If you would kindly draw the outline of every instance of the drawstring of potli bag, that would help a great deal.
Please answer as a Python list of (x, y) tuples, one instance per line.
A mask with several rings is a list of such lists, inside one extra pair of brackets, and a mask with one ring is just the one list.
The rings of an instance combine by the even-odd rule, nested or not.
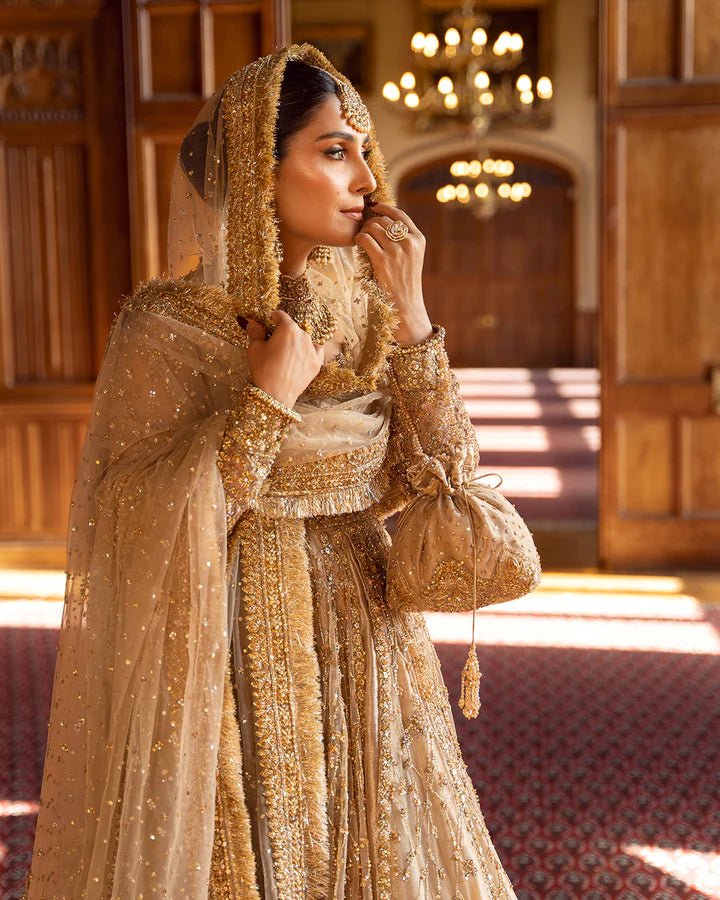
[[(477, 589), (476, 581), (477, 575), (477, 548), (474, 523), (464, 483), (459, 489), (464, 499), (470, 523), (473, 561), (473, 596), (472, 637), (467, 659), (462, 671), (460, 696), (458, 705), (467, 719), (477, 717), (481, 705), (479, 692), (480, 680), (482, 673), (480, 672), (475, 640), (476, 626)], [(495, 489), (502, 484), (502, 477), (497, 473), (487, 473), (480, 476), (475, 476), (470, 482), (477, 482), (490, 475), (495, 475), (500, 479)]]

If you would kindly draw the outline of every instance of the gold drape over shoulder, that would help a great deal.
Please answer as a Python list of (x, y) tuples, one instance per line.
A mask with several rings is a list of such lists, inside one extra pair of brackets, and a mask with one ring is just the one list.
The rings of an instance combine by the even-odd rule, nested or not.
[[(193, 228), (171, 232), (185, 255), (184, 239), (203, 217), (210, 231), (221, 223), (230, 240), (202, 238), (198, 266), (139, 285), (119, 314), (108, 339), (71, 506), (66, 589), (41, 798), (27, 898), (176, 898), (224, 900), (397, 900), (505, 900), (516, 897), (491, 841), (461, 753), (440, 668), (422, 614), (392, 611), (385, 598), (385, 576), (390, 539), (382, 521), (412, 497), (413, 445), (397, 414), (396, 390), (411, 410), (425, 451), (446, 468), (477, 465), (478, 445), (445, 353), (443, 328), (412, 348), (392, 348), (394, 314), (359, 250), (338, 248), (311, 275), (345, 331), (352, 358), (346, 366), (327, 364), (292, 410), (250, 383), (246, 339), (235, 314), (251, 301), (271, 310), (276, 289), (271, 266), (232, 280), (235, 229), (250, 227), (237, 221), (232, 188), (223, 203), (189, 212)], [(231, 78), (228, 86), (254, 79), (243, 117), (226, 119), (237, 154), (229, 170), (244, 160), (247, 172), (269, 166), (266, 130), (251, 140), (248, 122), (275, 121), (278, 75), (290, 55), (326, 67), (322, 54), (304, 44), (262, 59)], [(273, 230), (253, 232), (260, 262), (276, 237)], [(224, 157), (218, 130), (213, 134), (213, 160)], [(391, 386), (385, 370), (391, 353), (397, 379)], [(230, 95), (218, 91), (203, 114)]]

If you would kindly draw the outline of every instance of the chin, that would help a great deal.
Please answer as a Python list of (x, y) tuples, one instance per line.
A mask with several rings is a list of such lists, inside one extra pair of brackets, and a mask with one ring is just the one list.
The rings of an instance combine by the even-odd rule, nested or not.
[(354, 244), (354, 238), (357, 231), (353, 234), (340, 234), (336, 233), (332, 235), (326, 235), (325, 237), (317, 239), (317, 244), (334, 247), (352, 247)]

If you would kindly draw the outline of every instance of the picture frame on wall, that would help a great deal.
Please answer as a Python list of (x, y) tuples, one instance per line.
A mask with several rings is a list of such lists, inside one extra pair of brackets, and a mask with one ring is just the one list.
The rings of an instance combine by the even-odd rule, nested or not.
[(293, 26), (293, 43), (310, 42), (322, 52), (338, 70), (347, 76), (360, 93), (368, 93), (372, 91), (372, 80), (373, 44), (372, 25), (368, 23), (342, 23), (329, 24), (317, 23), (299, 23)]

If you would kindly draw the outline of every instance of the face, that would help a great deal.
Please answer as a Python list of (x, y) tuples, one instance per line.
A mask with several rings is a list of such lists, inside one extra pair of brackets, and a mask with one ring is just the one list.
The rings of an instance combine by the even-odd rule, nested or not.
[(350, 246), (362, 223), (361, 211), (352, 216), (347, 210), (363, 210), (365, 195), (371, 193), (378, 186), (366, 162), (369, 151), (368, 135), (355, 131), (343, 116), (337, 95), (329, 95), (316, 110), (309, 122), (289, 139), (285, 156), (278, 165), (276, 176), (276, 195), (280, 237), (286, 252), (297, 253), (309, 252), (315, 245)]

